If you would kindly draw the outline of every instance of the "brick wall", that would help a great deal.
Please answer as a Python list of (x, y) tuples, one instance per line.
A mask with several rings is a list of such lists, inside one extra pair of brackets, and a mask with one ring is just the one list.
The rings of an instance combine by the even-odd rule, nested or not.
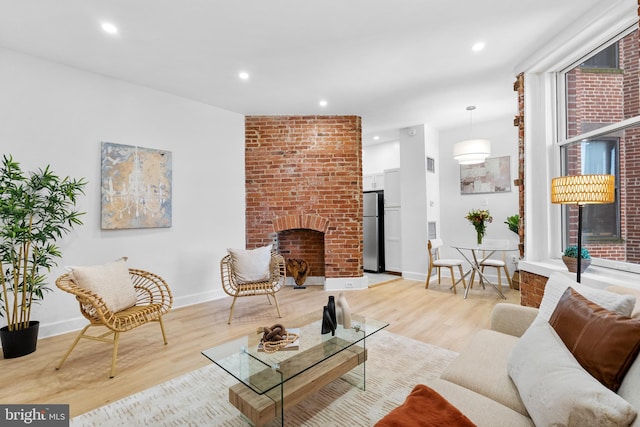
[(287, 258), (302, 258), (311, 263), (311, 275), (330, 278), (363, 276), (362, 246), (362, 161), (361, 118), (356, 116), (246, 116), (245, 121), (246, 217), (247, 249), (271, 243), (273, 233), (278, 233), (280, 249)]
[(525, 141), (524, 134), (525, 130), (524, 113), (524, 73), (519, 73), (514, 84), (514, 89), (517, 93), (518, 109), (518, 114), (514, 119), (514, 126), (518, 127), (518, 177), (513, 184), (518, 185), (519, 203), (519, 215), (520, 221), (518, 233), (519, 235), (519, 253), (520, 257), (524, 257), (525, 237), (524, 221), (525, 217), (524, 201), (525, 191), (525, 182), (524, 178), (525, 174)]
[(548, 278), (547, 277), (524, 271), (520, 271), (520, 301), (521, 305), (530, 307), (539, 308)]

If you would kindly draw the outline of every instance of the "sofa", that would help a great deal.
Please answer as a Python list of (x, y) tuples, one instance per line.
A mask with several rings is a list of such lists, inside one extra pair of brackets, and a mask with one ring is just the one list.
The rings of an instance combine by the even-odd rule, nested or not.
[[(492, 313), (490, 330), (482, 330), (475, 334), (468, 345), (438, 378), (425, 383), (477, 426), (581, 426), (625, 425), (640, 426), (640, 417), (635, 416), (640, 407), (640, 362), (636, 361), (640, 339), (640, 321), (629, 317), (635, 314), (635, 296), (618, 287), (615, 292), (587, 287), (576, 282), (562, 273), (553, 273), (547, 283), (540, 309), (504, 303), (497, 304)], [(571, 342), (571, 350), (565, 343), (567, 333), (561, 329), (575, 329), (572, 318), (576, 305), (581, 310), (596, 310), (598, 314), (581, 315), (588, 326), (582, 329), (580, 340), (593, 334), (589, 328), (595, 327), (595, 341)], [(630, 343), (597, 343), (612, 330), (619, 330), (607, 324), (610, 320), (624, 323), (624, 327), (636, 328), (631, 332), (620, 329), (622, 340)], [(588, 359), (594, 356), (603, 360), (617, 362), (613, 370), (596, 371), (597, 379), (580, 364), (583, 363), (591, 369), (599, 369), (600, 362)], [(610, 380), (616, 382), (615, 391), (602, 384)], [(597, 351), (605, 351), (602, 357)], [(402, 406), (393, 411), (402, 411)]]

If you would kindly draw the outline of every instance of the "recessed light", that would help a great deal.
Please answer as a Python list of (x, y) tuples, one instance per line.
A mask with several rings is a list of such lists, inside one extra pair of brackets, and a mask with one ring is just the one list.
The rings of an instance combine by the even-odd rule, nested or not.
[(484, 49), (485, 47), (485, 43), (483, 42), (477, 42), (472, 46), (472, 50), (476, 52), (478, 52)]
[(376, 135), (376, 136), (373, 137), (373, 140), (377, 141), (378, 139), (379, 141), (380, 137)]
[(102, 30), (110, 34), (116, 34), (118, 33), (118, 29), (114, 24), (107, 22), (103, 22), (101, 25)]
[(326, 107), (328, 103), (327, 102), (326, 100), (321, 100), (320, 99), (319, 104), (322, 107)]
[(249, 78), (249, 74), (246, 72), (240, 72), (238, 75), (238, 77), (242, 80), (248, 80)]

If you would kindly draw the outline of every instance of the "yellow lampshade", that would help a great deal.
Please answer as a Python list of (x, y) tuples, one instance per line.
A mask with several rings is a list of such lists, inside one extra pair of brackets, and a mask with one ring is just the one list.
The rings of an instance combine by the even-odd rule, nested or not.
[(552, 203), (561, 204), (576, 204), (580, 205), (591, 204), (602, 204), (613, 203), (615, 200), (615, 179), (614, 175), (596, 174), (591, 175), (579, 175), (557, 177), (552, 179), (551, 192), (551, 199)]

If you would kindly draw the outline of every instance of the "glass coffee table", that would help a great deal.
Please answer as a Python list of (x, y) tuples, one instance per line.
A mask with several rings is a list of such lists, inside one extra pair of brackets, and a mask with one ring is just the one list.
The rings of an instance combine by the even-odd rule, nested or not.
[[(201, 353), (240, 382), (229, 388), (229, 401), (237, 408), (256, 426), (263, 426), (279, 418), (280, 424), (284, 426), (284, 411), (341, 376), (354, 385), (364, 390), (366, 383), (366, 338), (386, 327), (388, 323), (353, 314), (351, 329), (346, 329), (339, 325), (334, 335), (321, 333), (322, 311), (316, 312), (282, 323), (289, 332), (299, 332), (298, 349), (292, 350), (281, 349), (272, 353), (257, 350), (262, 335), (255, 332), (204, 351)], [(353, 370), (355, 374), (348, 377), (342, 376)]]

